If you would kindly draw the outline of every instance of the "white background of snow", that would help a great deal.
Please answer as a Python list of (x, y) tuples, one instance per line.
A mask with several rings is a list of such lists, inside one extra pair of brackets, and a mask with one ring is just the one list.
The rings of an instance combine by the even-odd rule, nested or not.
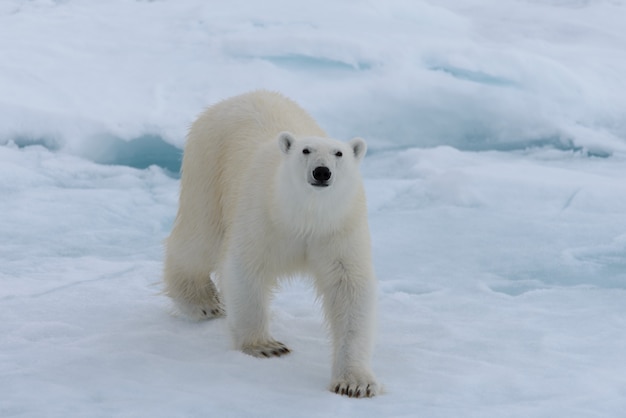
[[(621, 417), (626, 409), (626, 180), (626, 4), (622, 1), (330, 1), (299, 5), (278, 0), (264, 2), (9, 0), (0, 3), (0, 198), (0, 416), (234, 416)], [(305, 106), (332, 135), (344, 139), (360, 134), (372, 148), (364, 166), (376, 267), (380, 282), (379, 335), (373, 366), (388, 393), (370, 400), (348, 400), (325, 391), (330, 371), (330, 349), (314, 294), (304, 281), (287, 284), (275, 298), (273, 329), (295, 352), (284, 359), (258, 360), (231, 350), (224, 320), (196, 323), (171, 315), (169, 301), (160, 294), (161, 240), (168, 235), (176, 210), (178, 182), (158, 166), (145, 169), (99, 164), (112, 141), (154, 135), (182, 148), (186, 127), (205, 106), (228, 96), (261, 87), (280, 90)], [(48, 146), (17, 147), (39, 142)]]

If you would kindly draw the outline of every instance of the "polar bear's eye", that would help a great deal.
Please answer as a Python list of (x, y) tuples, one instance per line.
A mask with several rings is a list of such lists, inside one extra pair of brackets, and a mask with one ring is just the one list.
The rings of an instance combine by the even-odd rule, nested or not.
[(311, 151), (307, 148), (306, 148), (304, 149), (303, 149), (302, 153), (306, 155), (310, 154)]
[(341, 151), (337, 151), (335, 154), (336, 157), (342, 157), (342, 155), (343, 155)]

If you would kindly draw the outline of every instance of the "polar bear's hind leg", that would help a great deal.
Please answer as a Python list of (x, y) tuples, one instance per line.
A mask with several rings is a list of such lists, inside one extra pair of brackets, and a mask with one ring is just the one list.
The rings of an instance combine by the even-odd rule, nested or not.
[(171, 297), (179, 311), (192, 319), (199, 320), (210, 319), (225, 316), (225, 310), (218, 291), (208, 272), (200, 274), (191, 273), (183, 269), (172, 266), (172, 263), (166, 261), (164, 278), (166, 286), (165, 293)]

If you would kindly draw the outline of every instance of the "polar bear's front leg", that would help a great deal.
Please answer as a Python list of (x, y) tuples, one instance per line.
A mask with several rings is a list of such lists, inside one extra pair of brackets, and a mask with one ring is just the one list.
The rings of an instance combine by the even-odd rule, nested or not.
[(333, 392), (351, 397), (371, 397), (380, 393), (381, 389), (372, 372), (370, 366), (374, 337), (376, 303), (375, 290), (375, 280), (370, 270), (341, 259), (334, 259), (326, 270), (323, 277), (317, 276), (318, 287), (323, 297), (325, 315), (331, 329), (333, 341), (333, 356), (332, 377), (330, 388)]
[(223, 272), (222, 282), (223, 295), (227, 313), (227, 320), (235, 347), (247, 354), (257, 357), (278, 357), (289, 353), (290, 351), (284, 344), (272, 338), (269, 332), (269, 306), (272, 287), (271, 278), (255, 275), (245, 267), (240, 258), (234, 257), (228, 257)]

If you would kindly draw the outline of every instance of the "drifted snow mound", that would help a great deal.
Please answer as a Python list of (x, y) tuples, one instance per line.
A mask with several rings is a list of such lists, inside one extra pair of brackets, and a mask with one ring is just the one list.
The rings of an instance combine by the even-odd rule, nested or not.
[[(31, 1), (9, 0), (0, 4), (0, 48), (3, 52), (0, 79), (0, 144), (26, 139), (43, 141), (62, 151), (100, 161), (123, 163), (144, 141), (127, 146), (115, 142), (150, 137), (182, 149), (189, 124), (207, 106), (232, 95), (260, 88), (277, 90), (302, 103), (332, 136), (345, 139), (358, 135), (367, 138), (371, 151), (449, 145), (464, 150), (511, 150), (545, 145), (603, 156), (626, 151), (626, 77), (626, 37), (623, 30), (624, 2), (476, 0), (460, 3), (453, 1), (326, 2), (290, 9), (271, 3), (256, 4), (240, 0), (215, 4), (194, 0), (177, 2), (117, 1)], [(178, 152), (149, 141), (142, 153)], [(152, 162), (175, 169), (175, 164), (158, 160)]]

